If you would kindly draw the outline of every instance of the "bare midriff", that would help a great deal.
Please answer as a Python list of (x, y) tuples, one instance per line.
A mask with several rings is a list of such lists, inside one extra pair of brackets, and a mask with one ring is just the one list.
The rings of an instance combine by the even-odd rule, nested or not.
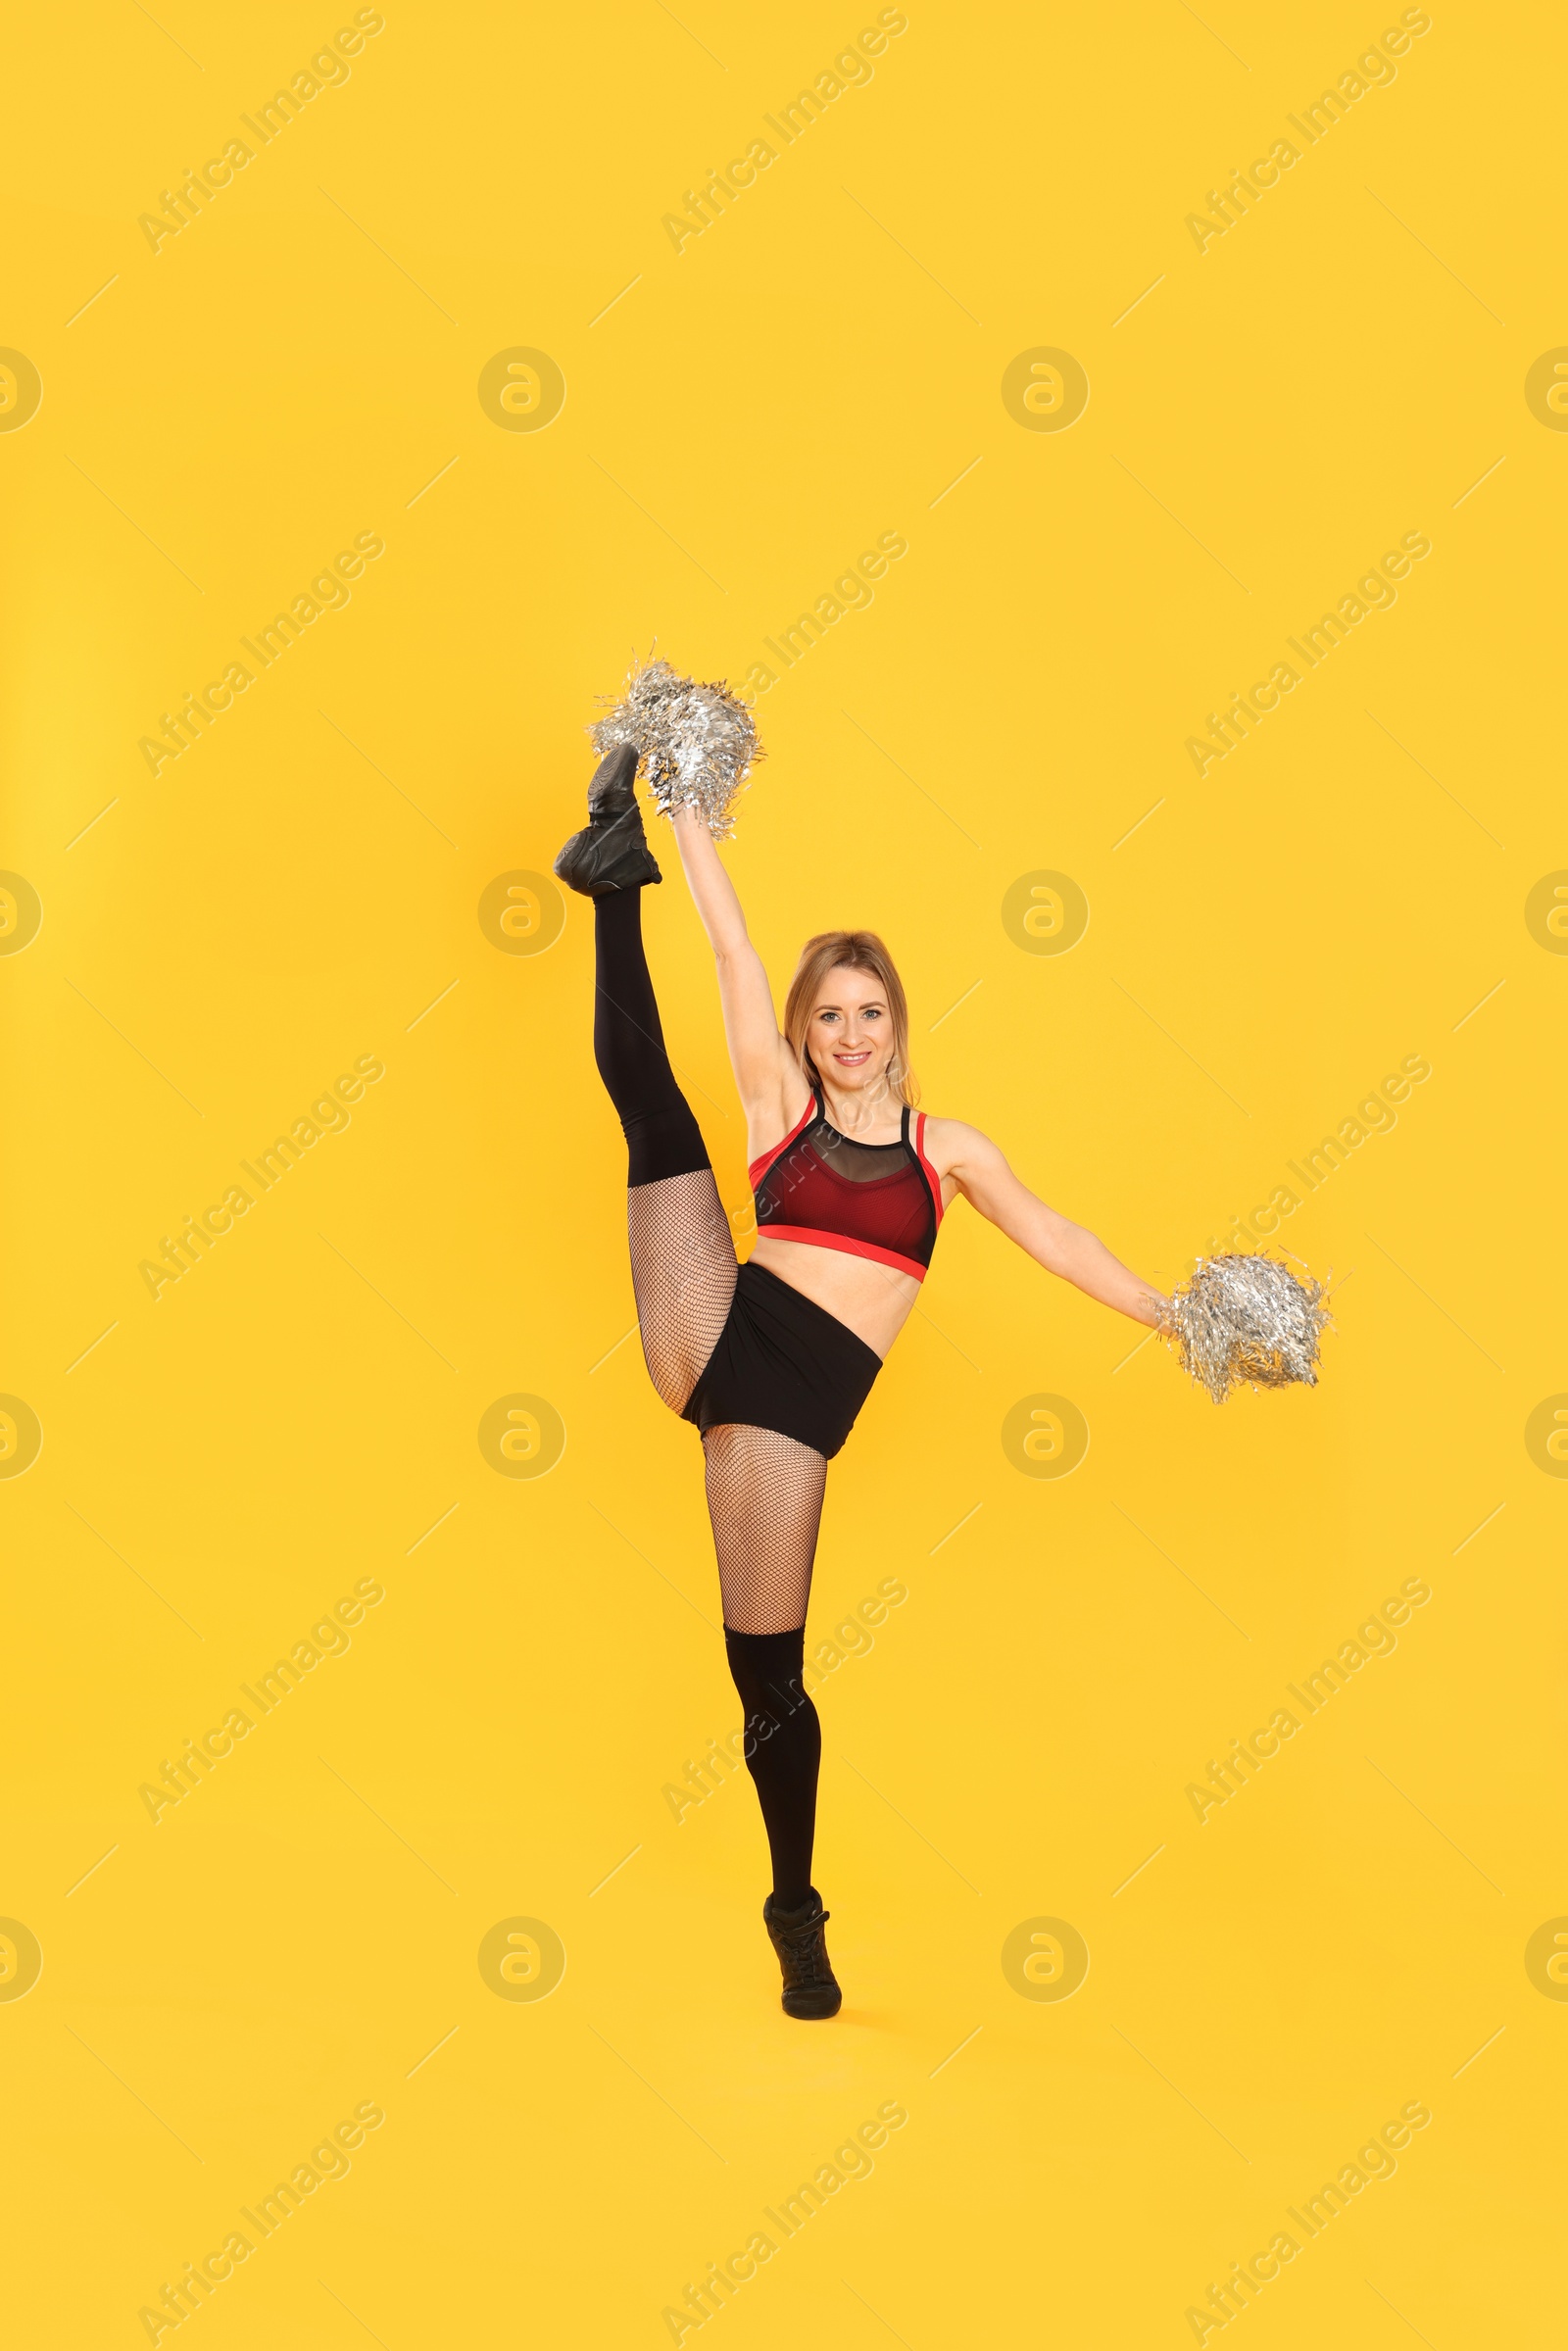
[(759, 1235), (753, 1253), (754, 1261), (842, 1322), (884, 1359), (917, 1300), (920, 1286), (913, 1276), (845, 1252)]

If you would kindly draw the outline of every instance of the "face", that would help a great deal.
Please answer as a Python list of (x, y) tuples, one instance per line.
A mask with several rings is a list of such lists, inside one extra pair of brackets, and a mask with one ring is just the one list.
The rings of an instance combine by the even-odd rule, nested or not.
[(893, 1020), (877, 978), (870, 972), (836, 966), (827, 973), (808, 1030), (807, 1047), (819, 1072), (839, 1091), (862, 1093), (884, 1086), (895, 1044)]

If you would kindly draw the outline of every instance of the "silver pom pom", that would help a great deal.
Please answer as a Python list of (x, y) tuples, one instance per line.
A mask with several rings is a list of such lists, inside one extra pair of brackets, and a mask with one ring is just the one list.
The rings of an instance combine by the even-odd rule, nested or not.
[(635, 664), (618, 699), (588, 730), (600, 757), (621, 744), (633, 744), (639, 755), (639, 772), (651, 788), (657, 807), (666, 815), (683, 804), (695, 808), (715, 837), (724, 838), (732, 831), (734, 803), (753, 765), (762, 755), (751, 711), (722, 682), (706, 684), (678, 675), (663, 659)]
[(1200, 1259), (1190, 1280), (1175, 1291), (1156, 1327), (1177, 1346), (1184, 1369), (1219, 1403), (1237, 1386), (1279, 1387), (1296, 1382), (1316, 1385), (1319, 1337), (1332, 1321), (1316, 1280), (1298, 1281), (1283, 1263), (1264, 1255), (1235, 1253)]

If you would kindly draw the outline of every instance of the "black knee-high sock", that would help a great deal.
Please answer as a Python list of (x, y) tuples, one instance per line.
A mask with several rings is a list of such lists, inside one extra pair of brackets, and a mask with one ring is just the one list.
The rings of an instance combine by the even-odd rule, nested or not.
[(698, 1124), (671, 1071), (642, 940), (640, 888), (612, 893), (595, 901), (596, 973), (594, 1052), (599, 1072), (621, 1120), (629, 1151), (628, 1185), (635, 1187), (710, 1166)]
[(765, 1635), (748, 1635), (724, 1628), (730, 1671), (745, 1710), (747, 1766), (756, 1785), (770, 1847), (776, 1901), (785, 1908), (796, 1908), (809, 1897), (817, 1782), (821, 1744), (819, 1718), (803, 1686), (804, 1629)]

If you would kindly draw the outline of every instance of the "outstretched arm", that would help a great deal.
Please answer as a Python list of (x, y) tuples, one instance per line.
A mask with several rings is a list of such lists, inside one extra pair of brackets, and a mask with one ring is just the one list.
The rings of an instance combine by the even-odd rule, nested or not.
[(1046, 1269), (1071, 1282), (1088, 1296), (1145, 1325), (1154, 1325), (1164, 1302), (1162, 1296), (1122, 1264), (1092, 1232), (1058, 1213), (1033, 1194), (1012, 1171), (1001, 1150), (978, 1130), (956, 1121), (929, 1121), (929, 1151), (976, 1208)]
[(676, 808), (672, 823), (685, 875), (700, 917), (714, 954), (727, 1043), (736, 1083), (750, 1122), (756, 1127), (770, 1127), (777, 1118), (783, 1133), (798, 1112), (806, 1089), (779, 1031), (765, 969), (749, 936), (740, 901), (706, 823), (692, 807)]

